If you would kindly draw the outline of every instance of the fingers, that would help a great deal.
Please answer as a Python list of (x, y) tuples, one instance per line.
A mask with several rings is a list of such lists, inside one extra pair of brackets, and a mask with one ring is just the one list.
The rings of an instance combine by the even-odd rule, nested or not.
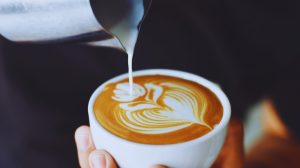
[(168, 168), (166, 166), (158, 165), (150, 167), (151, 168)]
[(219, 156), (213, 166), (213, 168), (239, 168), (243, 167), (244, 161), (243, 137), (243, 127), (241, 122), (237, 120), (231, 120), (229, 124), (227, 137), (224, 144)]
[(95, 147), (92, 140), (91, 135), (90, 128), (87, 126), (82, 126), (78, 128), (75, 133), (75, 138), (78, 154), (79, 163), (81, 168), (90, 168), (88, 160), (90, 154), (94, 149), (95, 151)]
[(96, 150), (91, 153), (89, 158), (89, 162), (91, 166), (91, 168), (117, 168), (117, 166), (114, 160), (106, 151), (100, 150)]
[[(89, 159), (89, 163), (91, 167), (92, 168), (117, 168), (117, 166), (114, 160), (110, 154), (103, 150), (94, 150), (90, 155)], [(157, 166), (153, 166), (150, 168), (167, 168), (167, 167), (160, 165), (155, 165)]]
[[(231, 152), (228, 152), (227, 159), (223, 162), (225, 162), (225, 164), (231, 165), (235, 165), (236, 168), (240, 168), (243, 167), (244, 159), (243, 137), (244, 133), (243, 130), (243, 126), (241, 122), (237, 120), (232, 120), (229, 124), (228, 134), (227, 141), (227, 150)], [(230, 167), (233, 168), (232, 166)]]
[[(117, 168), (117, 165), (114, 160), (110, 154), (103, 150), (95, 150), (95, 147), (93, 143), (91, 134), (90, 129), (88, 126), (80, 126), (75, 132), (75, 139), (78, 153), (79, 163), (81, 168)], [(159, 165), (157, 165), (152, 167), (150, 168), (167, 168), (167, 167)]]

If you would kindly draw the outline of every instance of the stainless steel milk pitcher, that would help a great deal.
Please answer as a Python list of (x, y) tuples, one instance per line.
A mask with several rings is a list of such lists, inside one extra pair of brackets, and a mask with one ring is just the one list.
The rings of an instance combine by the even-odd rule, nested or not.
[(138, 29), (151, 2), (151, 0), (0, 0), (0, 34), (11, 41), (20, 42), (75, 42), (86, 43), (91, 45), (115, 47), (123, 49), (122, 44), (122, 40), (127, 40), (122, 37), (131, 29)]

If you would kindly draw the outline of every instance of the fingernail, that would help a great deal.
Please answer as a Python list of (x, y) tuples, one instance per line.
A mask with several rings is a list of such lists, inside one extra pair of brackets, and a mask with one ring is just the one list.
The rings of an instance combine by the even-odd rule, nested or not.
[(92, 157), (92, 167), (95, 168), (106, 168), (106, 159), (104, 154), (98, 154), (93, 156)]
[(77, 141), (79, 150), (84, 151), (85, 151), (89, 148), (90, 142), (89, 136), (85, 135), (79, 135), (81, 136), (77, 136)]

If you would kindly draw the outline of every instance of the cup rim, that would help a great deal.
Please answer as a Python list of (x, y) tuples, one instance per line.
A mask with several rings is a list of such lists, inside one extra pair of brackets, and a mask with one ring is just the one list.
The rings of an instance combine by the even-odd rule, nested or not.
[(88, 106), (88, 111), (90, 116), (90, 120), (92, 119), (100, 129), (110, 136), (113, 136), (117, 140), (129, 144), (146, 147), (158, 147), (158, 148), (174, 146), (183, 146), (195, 144), (206, 141), (213, 137), (220, 132), (225, 128), (225, 130), (230, 119), (231, 113), (231, 106), (229, 101), (225, 93), (221, 90), (220, 86), (198, 75), (193, 74), (188, 72), (178, 70), (166, 69), (144, 69), (142, 70), (138, 70), (133, 72), (134, 77), (140, 76), (151, 75), (161, 75), (180, 78), (197, 83), (204, 86), (215, 94), (221, 103), (223, 107), (223, 115), (221, 120), (218, 125), (209, 132), (197, 138), (187, 141), (178, 143), (168, 144), (149, 144), (136, 142), (124, 139), (112, 133), (101, 125), (96, 118), (93, 108), (95, 103), (96, 99), (106, 85), (112, 83), (128, 78), (128, 73), (121, 74), (108, 80), (99, 86), (93, 93), (89, 101)]

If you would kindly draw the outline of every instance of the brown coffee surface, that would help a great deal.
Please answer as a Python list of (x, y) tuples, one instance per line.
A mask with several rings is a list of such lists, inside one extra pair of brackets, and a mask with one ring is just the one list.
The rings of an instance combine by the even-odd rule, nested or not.
[(205, 87), (197, 83), (179, 78), (159, 75), (137, 76), (134, 80), (133, 95), (129, 94), (129, 85), (127, 79), (114, 83), (106, 84), (101, 92), (96, 99), (94, 106), (94, 110), (96, 118), (103, 127), (110, 132), (124, 139), (135, 142), (147, 144), (171, 144), (180, 143), (192, 140), (202, 136), (209, 132), (221, 121), (223, 114), (223, 108), (219, 100), (214, 93)]

